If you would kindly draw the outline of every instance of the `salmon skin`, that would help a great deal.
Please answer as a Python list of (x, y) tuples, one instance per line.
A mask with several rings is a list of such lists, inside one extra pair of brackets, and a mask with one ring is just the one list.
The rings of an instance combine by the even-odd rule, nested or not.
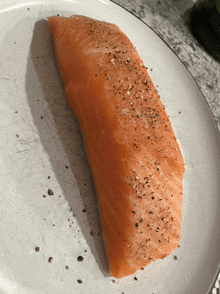
[(65, 90), (66, 97), (79, 123), (83, 136), (84, 144), (88, 160), (94, 180), (98, 201), (106, 253), (109, 265), (110, 275), (116, 278), (121, 278), (133, 274), (141, 268), (158, 259), (162, 259), (168, 255), (178, 246), (180, 239), (182, 195), (182, 182), (184, 170), (184, 162), (170, 122), (163, 105), (148, 73), (136, 50), (128, 38), (116, 25), (78, 15), (70, 17), (48, 16), (49, 29), (51, 33), (55, 57)]

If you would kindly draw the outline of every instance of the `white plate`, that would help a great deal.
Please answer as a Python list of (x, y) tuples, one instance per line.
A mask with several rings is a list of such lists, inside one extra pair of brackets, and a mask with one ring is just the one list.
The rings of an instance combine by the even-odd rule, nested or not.
[[(107, 0), (19, 1), (0, 0), (0, 137), (0, 237), (0, 292), (6, 294), (28, 293), (57, 294), (71, 293), (84, 294), (122, 293), (149, 294), (204, 294), (208, 291), (218, 268), (220, 248), (219, 238), (220, 228), (220, 186), (219, 182), (220, 168), (219, 135), (207, 104), (194, 80), (180, 61), (161, 39), (146, 25), (122, 8)], [(61, 82), (55, 65), (50, 37), (46, 17), (58, 14), (68, 16), (74, 14), (80, 14), (117, 24), (128, 36), (136, 47), (149, 71), (169, 115), (177, 138), (180, 144), (186, 165), (184, 180), (182, 235), (180, 246), (171, 256), (153, 263), (133, 276), (114, 281), (109, 276), (102, 238), (95, 193), (92, 179), (83, 148), (82, 140), (78, 125), (65, 99)], [(54, 192), (53, 197), (47, 194), (48, 188)], [(84, 261), (77, 261), (77, 256), (83, 256)], [(40, 252), (35, 251), (35, 247), (40, 247)], [(49, 257), (53, 257), (52, 263), (48, 262)], [(173, 260), (176, 254), (179, 260)], [(77, 283), (80, 278), (83, 283)]]

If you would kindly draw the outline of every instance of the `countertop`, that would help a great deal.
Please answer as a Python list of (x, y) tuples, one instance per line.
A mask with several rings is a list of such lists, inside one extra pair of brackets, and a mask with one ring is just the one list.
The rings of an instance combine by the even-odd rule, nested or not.
[[(192, 34), (189, 27), (189, 13), (196, 1), (192, 0), (179, 1), (177, 0), (156, 1), (146, 0), (114, 0), (114, 2), (120, 5), (138, 17), (156, 32), (167, 44), (171, 48), (184, 64), (191, 74), (197, 83), (209, 105), (219, 130), (220, 130), (220, 63), (211, 56), (199, 43)], [(220, 274), (219, 276), (212, 293), (219, 293), (220, 281)]]

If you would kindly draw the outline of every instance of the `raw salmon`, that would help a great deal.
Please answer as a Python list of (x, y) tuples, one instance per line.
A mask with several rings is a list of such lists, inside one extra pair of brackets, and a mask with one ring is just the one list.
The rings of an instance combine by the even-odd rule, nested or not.
[(130, 275), (157, 259), (162, 259), (173, 251), (179, 245), (181, 224), (182, 184), (184, 169), (184, 162), (170, 122), (163, 105), (142, 61), (128, 37), (116, 26), (116, 25), (77, 15), (70, 17), (49, 17), (48, 21), (53, 43), (56, 60), (65, 90), (66, 97), (79, 123), (83, 136), (84, 144), (96, 189), (106, 252), (111, 276), (118, 278)]

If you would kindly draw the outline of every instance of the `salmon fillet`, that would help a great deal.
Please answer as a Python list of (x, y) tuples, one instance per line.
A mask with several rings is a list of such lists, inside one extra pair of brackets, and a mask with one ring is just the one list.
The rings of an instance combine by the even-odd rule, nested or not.
[(178, 246), (180, 239), (181, 222), (182, 182), (184, 170), (184, 163), (180, 149), (164, 107), (141, 59), (128, 38), (116, 25), (77, 15), (70, 17), (48, 16), (49, 29), (51, 33), (55, 57), (65, 90), (66, 97), (79, 123), (83, 136), (84, 144), (88, 160), (94, 180), (98, 201), (106, 253), (109, 265), (110, 275), (116, 278), (120, 278), (133, 274), (141, 268), (158, 259), (162, 259), (168, 255)]

